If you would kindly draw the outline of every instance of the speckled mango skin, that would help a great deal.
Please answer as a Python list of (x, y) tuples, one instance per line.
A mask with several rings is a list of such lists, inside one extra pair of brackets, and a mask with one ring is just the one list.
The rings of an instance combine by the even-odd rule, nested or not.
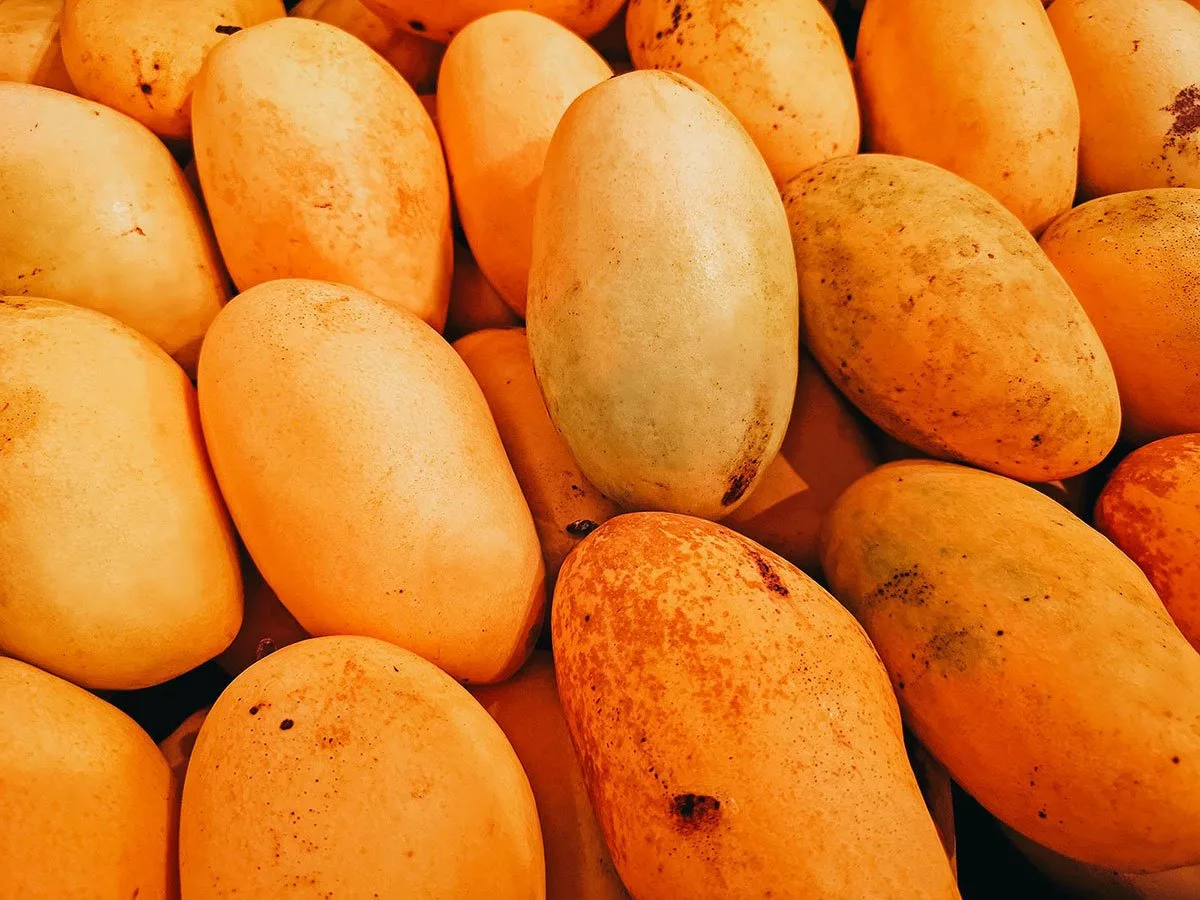
[(1040, 0), (891, 0), (867, 5), (858, 34), (856, 60), (863, 97), (868, 145), (872, 151), (918, 158), (950, 170), (987, 191), (1012, 212), (1035, 234), (1072, 205), (1076, 187), (1080, 125), (1079, 105), (1069, 71)]
[(1056, 220), (1041, 237), (1040, 246), (1071, 287), (1104, 344), (1118, 381), (1122, 406), (1122, 434), (1126, 440), (1140, 444), (1174, 434), (1200, 432), (1200, 241), (1200, 189), (1165, 188), (1110, 195), (1085, 203)]
[(417, 95), (394, 68), (362, 42), (333, 25), (301, 18), (280, 18), (243, 30), (221, 42), (208, 56), (194, 86), (192, 118), (197, 167), (214, 230), (230, 274), (241, 292), (270, 279), (309, 278), (349, 284), (414, 313), (440, 331), (445, 321), (452, 270), (449, 185), (437, 132)]
[(801, 330), (805, 341), (835, 385), (886, 432), (917, 449), (939, 457), (969, 463), (1024, 481), (1053, 481), (1088, 470), (1102, 460), (1117, 440), (1121, 418), (1117, 385), (1103, 346), (1077, 299), (1020, 222), (980, 188), (930, 163), (873, 153), (828, 162), (789, 182), (783, 194), (791, 225), (800, 283)]
[(695, 80), (726, 104), (750, 134), (779, 184), (826, 159), (857, 153), (860, 141), (859, 111), (853, 78), (836, 26), (819, 0), (746, 0), (736, 3), (716, 3), (705, 0), (631, 0), (626, 18), (626, 40), (636, 67), (673, 70)]
[(430, 663), (383, 641), (359, 637), (329, 637), (302, 641), (275, 652), (245, 671), (219, 696), (200, 729), (187, 771), (180, 822), (180, 871), (183, 897), (378, 897), (433, 898), (478, 896), (509, 900), (538, 900), (545, 897), (543, 853), (534, 798), (517, 757), (498, 726), (461, 686)]
[(620, 10), (625, 0), (435, 0), (363, 0), (365, 5), (386, 21), (424, 37), (445, 43), (471, 22), (491, 13), (514, 9), (528, 10), (553, 20), (584, 37), (590, 37), (600, 32)]
[(815, 900), (854, 897), (957, 898), (951, 870), (905, 754), (898, 710), (884, 670), (861, 629), (835, 600), (788, 562), (720, 525), (665, 512), (617, 516), (585, 539), (564, 564), (554, 598), (553, 635), (560, 697), (593, 804), (622, 879), (634, 897), (744, 898), (769, 896)]
[(601, 492), (626, 510), (659, 509), (715, 519), (730, 513), (750, 491), (781, 444), (794, 398), (798, 361), (796, 281), (784, 211), (768, 169), (743, 128), (708, 91), (675, 72), (635, 71), (604, 82), (582, 94), (564, 114), (547, 151), (535, 216), (527, 314), (529, 348), (550, 415), (586, 476)]
[(1031, 488), (989, 473), (936, 461), (906, 461), (883, 466), (858, 481), (840, 498), (827, 520), (822, 560), (832, 590), (865, 626), (889, 671), (907, 724), (961, 785), (1001, 820), (1042, 844), (1072, 858), (1122, 871), (1151, 871), (1200, 863), (1200, 657), (1177, 630), (1143, 573), (1113, 545), (1056, 502)]
[(1111, 476), (1096, 504), (1095, 525), (1144, 571), (1177, 625), (1196, 649), (1200, 651), (1200, 433), (1170, 437), (1145, 446), (1125, 458)]

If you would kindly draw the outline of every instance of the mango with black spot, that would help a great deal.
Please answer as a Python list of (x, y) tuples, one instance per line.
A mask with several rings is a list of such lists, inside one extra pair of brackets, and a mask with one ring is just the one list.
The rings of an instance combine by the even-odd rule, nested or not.
[(497, 900), (540, 900), (545, 897), (543, 850), (534, 798), (521, 765), (500, 728), (460, 685), (434, 665), (384, 641), (361, 637), (330, 637), (305, 640), (270, 654), (237, 677), (214, 703), (196, 738), (183, 791), (179, 847), (183, 897), (491, 897)]
[(720, 525), (672, 513), (639, 513), (614, 518), (587, 537), (563, 565), (555, 595), (552, 631), (560, 697), (594, 808), (623, 881), (635, 897), (708, 898), (783, 896), (819, 900), (896, 897), (949, 900), (959, 897), (950, 866), (906, 756), (897, 704), (884, 670), (863, 631), (835, 599), (786, 561)]
[(769, 170), (744, 129), (710, 92), (675, 72), (637, 71), (608, 80), (582, 94), (565, 113), (549, 145), (535, 214), (526, 326), (534, 365), (551, 416), (587, 477), (602, 493), (626, 509), (660, 509), (716, 518), (730, 513), (750, 491), (780, 447), (794, 398), (798, 360), (796, 276), (783, 208)]
[(1035, 489), (987, 472), (936, 461), (890, 463), (863, 477), (840, 498), (827, 521), (822, 560), (832, 590), (867, 629), (889, 672), (908, 725), (958, 782), (1001, 820), (1036, 841), (1074, 859), (1121, 871), (1152, 871), (1197, 864), (1200, 855), (1200, 657), (1175, 627), (1149, 582), (1134, 563), (1077, 517)]

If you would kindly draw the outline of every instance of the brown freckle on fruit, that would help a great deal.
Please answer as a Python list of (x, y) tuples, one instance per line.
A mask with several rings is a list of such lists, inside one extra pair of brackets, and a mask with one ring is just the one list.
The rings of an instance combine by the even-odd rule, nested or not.
[(256, 705), (249, 708), (249, 714), (253, 716), (259, 712), (260, 706)]
[(139, 85), (141, 92), (146, 95), (150, 95), (153, 90), (151, 85), (142, 81)]
[(214, 28), (216, 33), (224, 35), (232, 35), (242, 30), (241, 26), (231, 25), (219, 25)]
[(1038, 814), (1039, 818), (1044, 819), (1048, 818), (1048, 814), (1046, 810), (1039, 810)]
[(1002, 636), (1005, 634), (1004, 630), (1000, 629), (999, 628), (996, 632), (997, 637), (998, 636)]
[(566, 532), (571, 535), (577, 537), (583, 537), (589, 534), (599, 526), (595, 521), (587, 519), (582, 519), (569, 523), (565, 528)]
[(1176, 755), (1177, 756), (1173, 756), (1171, 760), (1173, 764), (1179, 765), (1181, 761), (1180, 757)]
[(279, 728), (284, 731), (289, 730), (294, 726), (293, 720), (284, 718), (280, 723)]
[(415, 32), (426, 32), (426, 26), (421, 20), (409, 20), (408, 25), (411, 30)]
[(1164, 136), (1163, 149), (1176, 148), (1180, 142), (1188, 139), (1200, 129), (1200, 85), (1193, 84), (1185, 87), (1177, 93), (1172, 103), (1161, 110), (1174, 115), (1174, 122)]
[(766, 588), (773, 593), (785, 597), (790, 595), (788, 588), (783, 584), (778, 575), (766, 559), (753, 549), (747, 548), (749, 554), (755, 563)]
[(670, 807), (676, 829), (684, 833), (690, 833), (715, 827), (720, 822), (720, 801), (712, 796), (687, 793), (674, 796)]

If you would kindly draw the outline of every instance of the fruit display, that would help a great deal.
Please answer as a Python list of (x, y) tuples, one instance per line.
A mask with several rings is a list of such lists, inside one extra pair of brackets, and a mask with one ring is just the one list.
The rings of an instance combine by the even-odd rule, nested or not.
[(1027, 900), (1200, 900), (1200, 0), (0, 0), (0, 900), (219, 900), (225, 898), (496, 900)]

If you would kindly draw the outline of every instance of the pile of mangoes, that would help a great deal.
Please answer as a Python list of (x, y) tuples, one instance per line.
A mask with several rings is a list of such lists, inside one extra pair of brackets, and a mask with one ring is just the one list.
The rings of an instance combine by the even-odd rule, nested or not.
[[(951, 779), (996, 817), (1035, 865), (1080, 897), (1185, 900), (1200, 888), (1200, 0), (615, 0), (302, 0), (28, 0), (0, 0), (0, 898), (802, 898), (806, 900), (950, 900), (957, 897)], [(110, 699), (163, 684), (216, 660), (233, 681), (160, 746)]]

